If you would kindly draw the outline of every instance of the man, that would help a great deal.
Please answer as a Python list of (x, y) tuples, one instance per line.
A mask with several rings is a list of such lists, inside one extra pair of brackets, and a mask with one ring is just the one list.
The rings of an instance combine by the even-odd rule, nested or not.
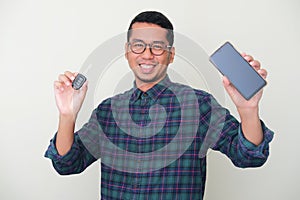
[[(59, 124), (57, 133), (52, 140), (45, 156), (52, 159), (53, 165), (57, 172), (64, 175), (69, 174), (80, 173), (99, 158), (101, 158), (101, 199), (191, 199), (195, 200), (203, 198), (206, 176), (206, 156), (198, 156), (209, 133), (215, 130), (216, 139), (211, 148), (227, 155), (237, 167), (257, 167), (264, 164), (269, 154), (269, 143), (272, 139), (274, 133), (269, 130), (259, 118), (258, 105), (262, 95), (262, 90), (248, 101), (243, 98), (225, 76), (223, 80), (224, 86), (236, 106), (241, 120), (240, 124), (226, 109), (221, 107), (211, 95), (203, 91), (189, 88), (189, 87), (171, 82), (167, 74), (168, 65), (172, 63), (175, 55), (175, 50), (173, 46), (173, 27), (170, 21), (162, 14), (158, 12), (148, 11), (139, 14), (132, 21), (129, 28), (125, 56), (135, 77), (134, 88), (124, 93), (105, 100), (94, 110), (90, 119), (80, 130), (74, 133), (75, 121), (86, 94), (87, 88), (87, 82), (79, 91), (75, 91), (71, 85), (77, 73), (66, 72), (60, 75), (58, 79), (54, 84), (56, 101), (59, 112)], [(253, 66), (264, 79), (267, 75), (266, 70), (260, 68), (260, 63), (250, 55), (242, 54), (245, 59)], [(122, 103), (128, 100), (128, 112), (130, 117), (118, 117), (124, 108)], [(175, 144), (166, 151), (159, 151), (166, 146), (173, 144), (175, 139)], [(176, 159), (168, 160), (170, 155), (176, 155)], [(153, 106), (157, 104), (161, 105), (165, 109)], [(196, 129), (189, 132), (196, 123)], [(155, 124), (153, 129), (146, 128)], [(121, 151), (123, 157), (117, 157)], [(182, 138), (193, 138), (188, 141)], [(161, 152), (154, 155), (150, 152)], [(116, 148), (111, 147), (109, 143), (113, 144)], [(180, 133), (180, 139), (176, 136)], [(160, 114), (163, 110), (165, 115)], [(187, 144), (186, 148), (182, 147)]]

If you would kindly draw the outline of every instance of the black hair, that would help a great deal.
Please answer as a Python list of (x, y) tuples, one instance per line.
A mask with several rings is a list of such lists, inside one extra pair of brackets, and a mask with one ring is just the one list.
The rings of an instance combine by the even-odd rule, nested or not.
[(169, 43), (170, 46), (172, 46), (174, 41), (173, 25), (167, 17), (161, 13), (156, 11), (146, 11), (139, 14), (132, 20), (128, 29), (127, 36), (127, 41), (129, 41), (131, 29), (132, 29), (132, 25), (137, 22), (143, 22), (148, 23), (155, 24), (163, 28), (167, 29), (167, 39)]

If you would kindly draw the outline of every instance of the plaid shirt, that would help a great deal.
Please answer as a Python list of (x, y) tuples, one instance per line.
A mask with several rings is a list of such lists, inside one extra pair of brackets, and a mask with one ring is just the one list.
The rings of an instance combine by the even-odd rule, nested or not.
[[(264, 140), (258, 147), (245, 139), (238, 121), (225, 108), (221, 107), (211, 95), (203, 91), (192, 89), (197, 99), (195, 103), (200, 112), (191, 112), (196, 116), (189, 116), (196, 119), (197, 125), (191, 140), (186, 140), (189, 145), (185, 149), (181, 145), (187, 129), (180, 129), (183, 122), (182, 102), (179, 101), (172, 87), (181, 88), (188, 87), (171, 82), (167, 76), (163, 81), (153, 87), (145, 93), (135, 87), (124, 93), (103, 101), (93, 112), (90, 119), (74, 136), (74, 142), (69, 152), (61, 157), (57, 152), (55, 145), (56, 135), (51, 141), (45, 156), (51, 159), (54, 167), (58, 173), (63, 175), (80, 173), (87, 167), (101, 157), (101, 199), (109, 200), (122, 199), (154, 199), (171, 200), (180, 199), (185, 200), (189, 199), (194, 200), (202, 199), (204, 194), (206, 175), (206, 149), (211, 148), (227, 155), (237, 167), (258, 167), (265, 163), (269, 154), (269, 143), (273, 137), (273, 133), (262, 123), (264, 135)], [(138, 131), (139, 127), (145, 128), (154, 121), (156, 125), (153, 130), (155, 134), (146, 132), (149, 136), (134, 135), (132, 120), (135, 124)], [(115, 116), (122, 110), (122, 106), (116, 106), (116, 114), (112, 109), (113, 101), (118, 103), (128, 100), (128, 111), (131, 118)], [(163, 106), (164, 111), (154, 107), (154, 119), (148, 108), (156, 104)], [(166, 146), (170, 148), (166, 151), (159, 151)], [(180, 131), (183, 132), (180, 138), (176, 137)], [(186, 105), (194, 106), (188, 100)], [(177, 140), (173, 146), (169, 145), (175, 140)], [(165, 115), (157, 114), (165, 111)], [(161, 119), (164, 124), (160, 127)], [(213, 113), (213, 109), (218, 111)]]

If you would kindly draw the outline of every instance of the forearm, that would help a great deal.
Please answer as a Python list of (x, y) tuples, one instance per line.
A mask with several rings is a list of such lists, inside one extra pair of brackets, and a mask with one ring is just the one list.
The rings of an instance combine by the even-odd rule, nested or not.
[(62, 113), (59, 117), (59, 123), (57, 135), (56, 142), (55, 144), (58, 152), (61, 156), (65, 155), (71, 148), (72, 145), (74, 141), (74, 134), (75, 120), (73, 116), (69, 115), (62, 115)]
[(45, 153), (45, 157), (46, 157), (52, 160), (52, 163), (56, 171), (61, 175), (77, 174), (82, 172), (83, 171), (91, 164), (95, 161), (96, 161), (96, 158), (91, 154), (89, 152), (84, 146), (81, 141), (79, 135), (78, 137), (78, 133), (74, 133), (74, 141), (72, 145), (70, 150), (64, 155), (63, 156), (58, 153), (56, 146), (57, 134), (55, 136), (52, 140), (51, 138), (50, 144), (46, 152)]
[(263, 140), (263, 132), (260, 119), (259, 120), (258, 107), (256, 107), (254, 108), (238, 109), (239, 114), (241, 119), (241, 123), (242, 131), (244, 135), (245, 138), (252, 143), (258, 146)]
[[(83, 142), (80, 138), (89, 135), (90, 137), (91, 130), (94, 130), (95, 124), (97, 122), (95, 119), (95, 115), (94, 113), (89, 121), (84, 126), (74, 134), (75, 120), (76, 119), (61, 115), (59, 118), (59, 125), (58, 130), (52, 140), (51, 138), (50, 144), (44, 156), (51, 159), (54, 167), (59, 174), (64, 175), (73, 174), (77, 174), (81, 172), (87, 168), (91, 164), (100, 157), (95, 158), (98, 155), (90, 153), (89, 145), (93, 145), (95, 141), (84, 140)], [(89, 139), (89, 137), (85, 137), (85, 139)], [(98, 145), (95, 146), (98, 147)]]

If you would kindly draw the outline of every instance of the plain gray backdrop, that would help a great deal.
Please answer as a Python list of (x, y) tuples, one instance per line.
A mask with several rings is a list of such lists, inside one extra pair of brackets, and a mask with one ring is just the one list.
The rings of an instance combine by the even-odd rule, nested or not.
[[(230, 40), (241, 50), (253, 55), (269, 71), (268, 82), (260, 107), (261, 118), (276, 133), (271, 145), (270, 157), (264, 166), (256, 169), (237, 169), (225, 156), (211, 151), (208, 156), (208, 170), (205, 200), (235, 200), (270, 199), (277, 200), (298, 198), (300, 173), (299, 146), (299, 82), (300, 68), (299, 64), (300, 24), (300, 2), (296, 0), (254, 0), (250, 1), (240, 0), (206, 0), (176, 1), (172, 0), (132, 1), (95, 1), (54, 0), (50, 1), (36, 0), (0, 0), (0, 25), (1, 107), (0, 182), (0, 199), (7, 200), (48, 200), (57, 199), (62, 200), (97, 199), (99, 195), (99, 166), (96, 162), (82, 174), (70, 176), (59, 176), (52, 167), (50, 160), (44, 158), (43, 155), (57, 127), (58, 113), (54, 100), (53, 83), (59, 74), (67, 70), (78, 71), (90, 53), (99, 45), (112, 37), (125, 31), (128, 27), (130, 20), (138, 13), (145, 10), (158, 10), (167, 15), (173, 23), (176, 31), (184, 34), (203, 47), (207, 54), (211, 53), (225, 41)], [(236, 110), (228, 98), (224, 104), (236, 115)]]

